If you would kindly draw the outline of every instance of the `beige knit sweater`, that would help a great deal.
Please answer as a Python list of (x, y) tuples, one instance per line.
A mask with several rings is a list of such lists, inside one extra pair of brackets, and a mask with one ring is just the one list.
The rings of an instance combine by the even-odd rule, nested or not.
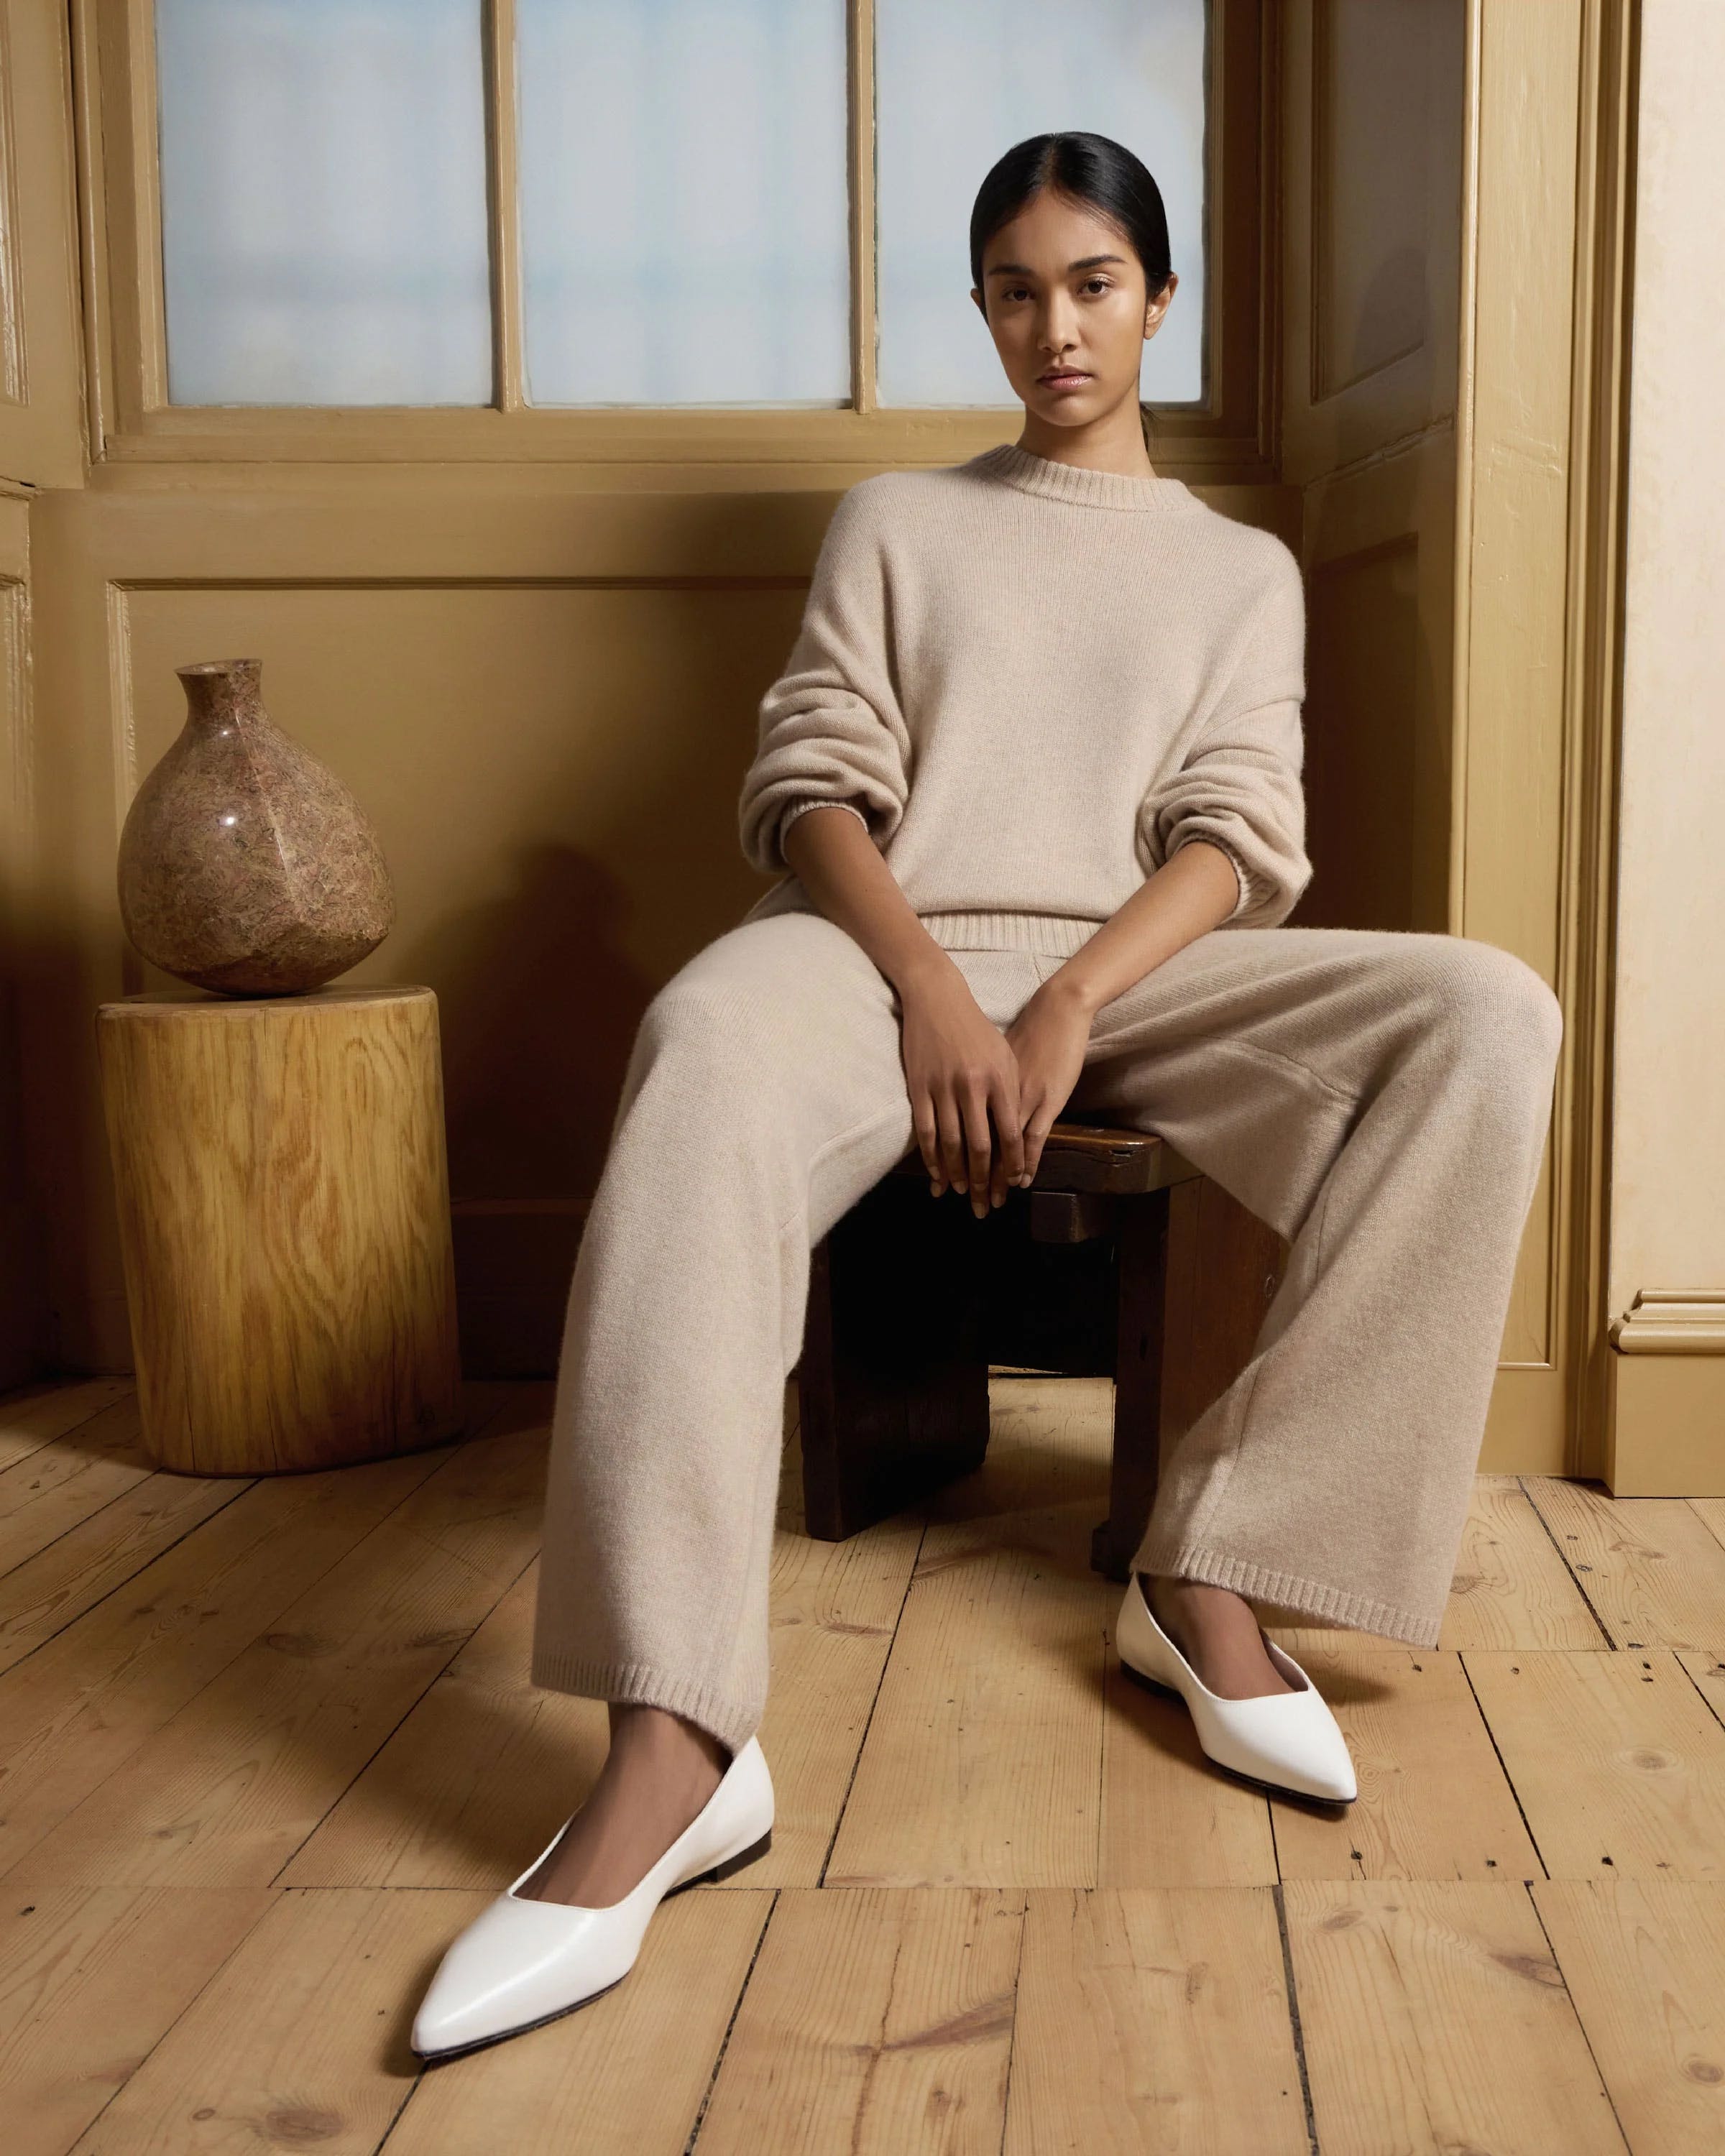
[[(923, 926), (944, 948), (1014, 947), (1069, 956), (1183, 843), (1202, 838), (1229, 854), (1242, 887), (1229, 926), (1271, 927), (1286, 918), (1309, 880), (1301, 786), (1305, 614), (1299, 564), (1279, 537), (1213, 511), (1178, 480), (1089, 472), (1004, 444), (953, 467), (880, 473), (844, 494), (824, 534), (794, 649), (760, 705), (758, 746), (737, 803), (742, 852), (762, 871), (785, 870), (782, 837), (789, 819), (819, 803), (843, 803), (864, 821)], [(763, 894), (743, 918), (818, 909), (792, 874)]]

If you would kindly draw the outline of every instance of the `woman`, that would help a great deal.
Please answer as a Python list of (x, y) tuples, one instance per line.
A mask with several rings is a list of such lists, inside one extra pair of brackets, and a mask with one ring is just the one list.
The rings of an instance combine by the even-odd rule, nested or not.
[(812, 1245), (915, 1144), (937, 1196), (951, 1186), (982, 1215), (1034, 1177), (1050, 1123), (1070, 1103), (1158, 1132), (1291, 1241), (1291, 1260), (1247, 1368), (1171, 1452), (1122, 1607), (1115, 1643), (1127, 1668), (1183, 1697), (1209, 1756), (1279, 1789), (1345, 1804), (1356, 1792), (1342, 1733), (1297, 1663), (1265, 1640), (1246, 1596), (1423, 1646), (1435, 1644), (1468, 1505), (1521, 1235), (1540, 1168), (1562, 1024), (1557, 998), (1530, 967), (1497, 947), (1450, 935), (1282, 927), (1312, 873), (1303, 850), (1304, 603), (1298, 563), (1279, 538), (1222, 516), (1151, 467), (1137, 388), (1142, 354), (1176, 291), (1159, 191), (1136, 157), (1082, 132), (1022, 141), (987, 176), (971, 220), (973, 293), (1025, 416), (1021, 438), (948, 469), (877, 474), (843, 495), (823, 542), (796, 647), (761, 706), (759, 744), (738, 804), (742, 848), (757, 867), (793, 871), (658, 992), (641, 1021), (572, 1282), (553, 1426), (532, 1675), (539, 1685), (610, 1702), (611, 1753), (589, 1797), (547, 1851), (451, 1945), (414, 2025), (415, 2049), (445, 2057), (566, 2012), (621, 1979), (664, 1893), (752, 1861), (770, 1843), (773, 1789), (756, 1736), (768, 1688), (768, 1594), (785, 1378), (799, 1354)]

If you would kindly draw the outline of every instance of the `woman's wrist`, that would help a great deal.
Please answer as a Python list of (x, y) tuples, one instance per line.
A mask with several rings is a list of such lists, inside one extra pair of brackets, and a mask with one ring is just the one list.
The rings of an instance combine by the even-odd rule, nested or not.
[(1036, 993), (1048, 1004), (1068, 1005), (1087, 1018), (1093, 1018), (1106, 1000), (1083, 964), (1081, 953), (1068, 960), (1041, 983)]
[(880, 963), (880, 969), (902, 997), (957, 971), (951, 955), (917, 922), (916, 935), (906, 937), (902, 947), (894, 947)]

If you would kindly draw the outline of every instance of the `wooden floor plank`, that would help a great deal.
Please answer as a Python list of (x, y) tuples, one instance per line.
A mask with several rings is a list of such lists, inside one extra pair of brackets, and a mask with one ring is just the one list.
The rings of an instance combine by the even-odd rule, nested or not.
[(696, 2143), (696, 2156), (999, 2156), (1005, 2102), (1024, 1897), (1013, 1891), (960, 1889), (782, 1890)]
[(501, 1890), (550, 1840), (596, 1779), (608, 1748), (608, 1718), (603, 1703), (569, 1697), (534, 1686), (526, 1673), (538, 1566), (536, 1559), (511, 1587), (462, 1649), (359, 1774), (277, 1878), (283, 1887), (372, 1887)]
[(3, 1810), (0, 1810), (0, 1870), (13, 1863), (209, 1683), (452, 1455), (452, 1449), (323, 1474), (266, 1479), (0, 1678), (0, 1722), (6, 1748)]
[(852, 1784), (925, 1532), (920, 1515), (886, 1521), (843, 1543), (825, 1543), (780, 1529), (775, 1537), (771, 1592), (771, 1686), (759, 1735), (773, 1776), (777, 1812), (773, 1851), (747, 1875), (753, 1884), (809, 1887), (819, 1884)]
[(1706, 1880), (1725, 1878), (1725, 1733), (1677, 1657), (1667, 1652), (1574, 1654), (1497, 1650), (1462, 1657), (1547, 1871), (1553, 1877), (1655, 1876)]
[(1138, 1685), (1125, 1676), (1111, 1644), (1106, 1664), (1101, 1804), (1096, 1882), (1105, 1887), (1270, 1884), (1277, 1877), (1276, 1843), (1267, 1799), (1261, 1793), (1219, 1770), (1204, 1755), (1185, 1703)]
[(1623, 1650), (1657, 1647), (1725, 1650), (1725, 1549), (1692, 1503), (1681, 1498), (1613, 1499), (1599, 1485), (1578, 1480), (1529, 1476), (1525, 1484), (1614, 1644)]
[(267, 1883), (295, 1851), (382, 1742), (533, 1558), (542, 1507), (545, 1430), (539, 1424), (469, 1442), (180, 1710), (8, 1870), (5, 1876), (42, 1884)]
[(986, 1466), (945, 1491), (934, 1506), (824, 1882), (831, 1886), (1094, 1883), (1098, 1840), (1106, 1626), (1117, 1592), (1089, 1568), (1090, 1531), (1106, 1505), (1106, 1424), (1098, 1429), (1093, 1404), (1067, 1380), (996, 1380), (994, 1431)]
[(1308, 1650), (1302, 1663), (1335, 1713), (1355, 1763), (1360, 1795), (1340, 1818), (1295, 1800), (1271, 1800), (1279, 1867), (1283, 1879), (1374, 1878), (1518, 1880), (1545, 1875), (1459, 1656), (1447, 1650), (1337, 1644), (1325, 1650)]
[(0, 1575), (20, 1565), (157, 1471), (144, 1445), (136, 1398), (128, 1393), (80, 1424), (63, 1440), (33, 1450), (0, 1474)]
[(1445, 1650), (1500, 1647), (1603, 1650), (1610, 1644), (1520, 1477), (1507, 1475), (1477, 1476), (1466, 1529), (1455, 1565), (1439, 1644)]
[(1523, 2156), (1625, 2156), (1625, 2143), (1578, 2018), (1523, 1882), (1291, 1881), (1282, 1891), (1317, 2144), (1326, 2156), (1458, 2156), (1462, 2150)]
[(1725, 2149), (1725, 1887), (1657, 1879), (1542, 1880), (1532, 1887), (1533, 1898), (1631, 2151), (1635, 2155), (1719, 2156)]
[(72, 1380), (39, 1379), (11, 1389), (0, 1397), (0, 1471), (8, 1471), (41, 1447), (64, 1440), (90, 1420), (135, 1392), (131, 1375), (105, 1375)]
[(1179, 1887), (1029, 1892), (1018, 1989), (1004, 2156), (1040, 2156), (1055, 2150), (1251, 2152), (1251, 2156), (1306, 2156), (1309, 2147), (1275, 1903), (1267, 1887)]
[(7, 2156), (63, 2156), (110, 2104), (270, 1907), (270, 1890), (167, 1890), (157, 1888), (69, 1888), (0, 1897), (0, 2107)]
[(1696, 1515), (1719, 1543), (1725, 1548), (1725, 1497), (1693, 1498), (1686, 1501)]
[(425, 1893), (279, 1892), (212, 1983), (193, 2002), (74, 2147), (75, 2156), (213, 2156), (244, 2149), (316, 2149), (331, 2156), (372, 2156), (412, 2089), (418, 2063), (407, 2044), (413, 2006), (450, 1932), (476, 1912), (475, 1897)]
[(0, 1671), (12, 1666), (142, 1570), (166, 1550), (256, 1486), (244, 1478), (199, 1478), (162, 1471), (147, 1476), (0, 1577)]
[(1725, 1727), (1725, 1658), (1712, 1651), (1681, 1651), (1676, 1657), (1717, 1719)]

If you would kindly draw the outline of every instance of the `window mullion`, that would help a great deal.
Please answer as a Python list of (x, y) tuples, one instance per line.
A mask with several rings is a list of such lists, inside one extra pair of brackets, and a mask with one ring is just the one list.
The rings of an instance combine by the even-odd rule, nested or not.
[(874, 0), (849, 0), (850, 55), (850, 115), (849, 146), (850, 168), (852, 314), (852, 392), (855, 410), (866, 413), (876, 409), (876, 129), (874, 51)]
[(516, 96), (516, 0), (485, 0), (485, 91), (495, 406), (505, 413), (521, 411), (526, 404), (523, 353)]

